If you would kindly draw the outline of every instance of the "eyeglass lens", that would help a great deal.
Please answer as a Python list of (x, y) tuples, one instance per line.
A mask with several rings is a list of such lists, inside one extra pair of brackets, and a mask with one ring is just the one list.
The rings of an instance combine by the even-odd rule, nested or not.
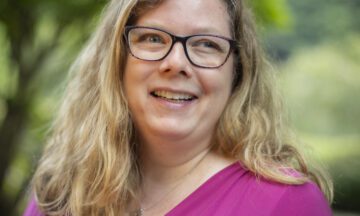
[[(137, 27), (129, 30), (127, 37), (128, 42), (131, 53), (136, 57), (143, 60), (155, 61), (164, 58), (169, 53), (173, 43), (173, 38), (169, 33), (156, 29), (141, 27)], [(204, 67), (213, 68), (221, 66), (227, 59), (230, 49), (230, 43), (225, 39), (217, 36), (207, 35), (195, 35), (187, 37), (185, 49), (190, 62), (197, 66)]]

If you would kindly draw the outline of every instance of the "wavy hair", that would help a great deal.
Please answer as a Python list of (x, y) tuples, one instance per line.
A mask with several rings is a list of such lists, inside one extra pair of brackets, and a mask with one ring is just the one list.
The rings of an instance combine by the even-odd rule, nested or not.
[[(130, 201), (136, 198), (136, 192), (139, 187), (141, 179), (137, 155), (137, 145), (135, 132), (123, 88), (122, 82), (127, 53), (123, 38), (124, 27), (135, 22), (146, 10), (159, 4), (162, 0), (112, 0), (104, 10), (100, 24), (83, 50), (70, 69), (70, 80), (57, 116), (53, 123), (46, 147), (32, 181), (35, 197), (41, 209), (48, 215), (100, 215), (115, 216), (126, 212)], [(273, 85), (273, 73), (265, 68), (266, 62), (257, 40), (251, 13), (241, 0), (224, 0), (228, 6), (233, 36), (238, 42), (237, 58), (232, 95), (217, 125), (213, 147), (222, 154), (238, 159), (247, 169), (264, 178), (287, 184), (299, 184), (312, 180), (316, 182), (330, 201), (332, 197), (332, 182), (318, 169), (310, 168), (302, 153), (290, 143), (284, 125), (283, 114), (279, 100), (275, 93)], [(301, 175), (288, 174), (293, 170)]]

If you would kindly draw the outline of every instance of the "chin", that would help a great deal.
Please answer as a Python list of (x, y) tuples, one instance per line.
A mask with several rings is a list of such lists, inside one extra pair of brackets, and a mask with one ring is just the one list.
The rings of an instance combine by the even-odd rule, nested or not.
[(185, 139), (190, 136), (195, 129), (196, 128), (188, 127), (179, 127), (179, 124), (167, 124), (163, 123), (152, 127), (149, 127), (148, 130), (144, 131), (147, 134), (142, 134), (146, 137), (154, 137), (154, 138), (159, 140), (163, 139), (164, 141), (168, 140), (175, 141), (179, 141)]

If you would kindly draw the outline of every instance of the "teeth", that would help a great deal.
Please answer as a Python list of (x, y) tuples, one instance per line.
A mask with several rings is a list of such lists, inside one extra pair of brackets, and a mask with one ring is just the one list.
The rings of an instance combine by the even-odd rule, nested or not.
[(153, 92), (154, 95), (160, 97), (172, 100), (188, 100), (193, 99), (193, 96), (185, 93), (177, 93), (166, 91), (160, 90), (162, 91), (157, 91)]

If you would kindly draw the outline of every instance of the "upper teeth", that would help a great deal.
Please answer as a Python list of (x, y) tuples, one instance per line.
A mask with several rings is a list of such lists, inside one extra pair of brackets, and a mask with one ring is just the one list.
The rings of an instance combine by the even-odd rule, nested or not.
[(157, 96), (158, 96), (169, 99), (178, 100), (188, 100), (192, 98), (193, 98), (193, 96), (185, 93), (177, 93), (161, 90), (160, 91), (156, 91), (153, 93)]

